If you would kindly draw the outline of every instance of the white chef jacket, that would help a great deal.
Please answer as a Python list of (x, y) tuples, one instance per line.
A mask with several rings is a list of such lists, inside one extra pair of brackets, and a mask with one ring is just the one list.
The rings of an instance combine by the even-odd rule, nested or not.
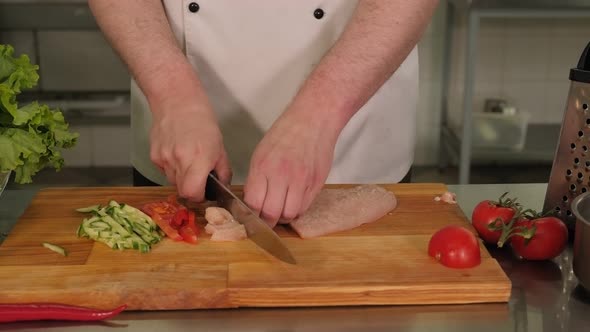
[[(355, 0), (304, 0), (290, 1), (268, 0), (163, 0), (167, 17), (176, 39), (200, 78), (218, 119), (233, 172), (233, 184), (244, 184), (247, 175), (251, 156), (258, 142), (291, 101), (301, 85), (323, 56), (337, 40), (352, 16), (357, 4)], [(326, 183), (396, 183), (406, 175), (413, 161), (418, 85), (418, 56), (416, 46), (396, 72), (352, 118), (342, 131), (336, 145), (333, 164)], [(136, 83), (131, 81), (131, 124), (133, 135), (131, 163), (136, 169), (151, 181), (164, 185), (168, 184), (165, 177), (151, 161), (149, 135), (151, 124), (151, 113), (145, 97)]]

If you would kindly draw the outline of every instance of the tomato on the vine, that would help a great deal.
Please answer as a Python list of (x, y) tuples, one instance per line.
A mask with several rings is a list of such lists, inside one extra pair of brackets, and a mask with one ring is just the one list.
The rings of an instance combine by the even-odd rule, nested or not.
[(508, 193), (504, 193), (499, 199), (498, 201), (486, 200), (480, 202), (474, 209), (472, 215), (472, 224), (478, 234), (486, 243), (493, 244), (497, 243), (502, 233), (502, 224), (508, 224), (515, 214), (517, 205), (514, 200), (509, 198), (505, 200), (503, 199)]
[(516, 255), (527, 260), (547, 260), (557, 257), (566, 247), (568, 236), (568, 230), (564, 223), (558, 218), (551, 216), (544, 216), (531, 219), (523, 218), (515, 222), (514, 232), (510, 239), (510, 244)]

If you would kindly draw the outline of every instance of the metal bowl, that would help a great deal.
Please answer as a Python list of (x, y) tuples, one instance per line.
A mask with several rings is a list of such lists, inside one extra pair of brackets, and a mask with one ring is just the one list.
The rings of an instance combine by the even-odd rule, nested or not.
[(11, 172), (3, 172), (5, 173), (0, 173), (0, 195), (1, 195), (7, 185), (8, 181), (10, 177)]
[(573, 270), (580, 283), (586, 290), (590, 290), (590, 191), (577, 196), (571, 203), (571, 210), (576, 218), (574, 236), (573, 259)]

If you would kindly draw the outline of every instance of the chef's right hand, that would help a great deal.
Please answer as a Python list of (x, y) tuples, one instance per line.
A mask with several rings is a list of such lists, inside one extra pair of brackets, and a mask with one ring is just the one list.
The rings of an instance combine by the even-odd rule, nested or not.
[(195, 102), (190, 103), (174, 102), (160, 107), (152, 107), (152, 126), (150, 135), (151, 145), (150, 156), (152, 160), (166, 176), (171, 185), (176, 185), (179, 196), (198, 202), (204, 199), (205, 184), (210, 171), (214, 169), (222, 182), (229, 183), (232, 175), (228, 158), (224, 147), (221, 133), (216, 119), (211, 109), (207, 104)]

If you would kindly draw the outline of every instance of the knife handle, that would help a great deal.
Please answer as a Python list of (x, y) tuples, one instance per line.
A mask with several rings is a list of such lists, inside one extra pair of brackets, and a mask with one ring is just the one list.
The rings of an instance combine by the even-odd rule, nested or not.
[[(216, 188), (214, 180), (208, 175), (207, 177), (205, 191), (205, 199), (209, 200), (210, 201), (215, 201), (217, 200), (217, 196), (215, 188)], [(215, 171), (211, 171), (210, 174), (217, 178)]]

